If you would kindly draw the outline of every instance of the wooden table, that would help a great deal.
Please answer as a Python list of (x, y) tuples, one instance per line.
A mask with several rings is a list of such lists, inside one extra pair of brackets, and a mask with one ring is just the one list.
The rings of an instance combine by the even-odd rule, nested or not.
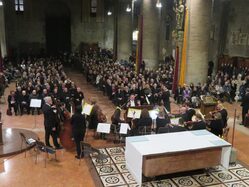
[(152, 177), (166, 174), (212, 167), (214, 166), (221, 165), (228, 169), (231, 149), (231, 144), (216, 136), (206, 130), (199, 130), (195, 131), (188, 131), (182, 132), (151, 135), (132, 137), (126, 137), (126, 150), (125, 152), (126, 166), (135, 179), (140, 186), (142, 182), (142, 175), (148, 177)]

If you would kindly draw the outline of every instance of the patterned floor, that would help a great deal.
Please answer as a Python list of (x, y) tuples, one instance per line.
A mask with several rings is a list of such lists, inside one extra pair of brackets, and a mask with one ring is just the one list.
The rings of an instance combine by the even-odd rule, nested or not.
[[(207, 186), (212, 187), (249, 187), (249, 170), (239, 164), (235, 164), (230, 166), (229, 170), (226, 170), (220, 166), (212, 169), (210, 177), (203, 173), (194, 173), (188, 176), (182, 174), (181, 176), (177, 175), (177, 177), (167, 176), (166, 175), (164, 179), (143, 183), (142, 187), (184, 187), (188, 186), (195, 187)], [(108, 155), (109, 158), (100, 163), (99, 161), (92, 157), (92, 162), (99, 176), (104, 187), (138, 187), (138, 186), (132, 176), (126, 168), (125, 165), (124, 147), (113, 147), (111, 148), (100, 149), (103, 153)]]

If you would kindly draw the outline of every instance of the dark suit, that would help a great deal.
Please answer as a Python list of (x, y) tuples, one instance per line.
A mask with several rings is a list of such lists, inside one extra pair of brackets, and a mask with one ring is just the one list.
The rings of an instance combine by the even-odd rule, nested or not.
[(217, 136), (222, 136), (223, 132), (223, 126), (224, 128), (223, 120), (221, 119), (217, 119), (219, 120), (212, 120), (209, 126), (210, 126), (211, 130), (211, 132)]
[(206, 128), (206, 123), (203, 121), (199, 121), (197, 122), (193, 122), (193, 127), (189, 130), (205, 130)]
[(13, 106), (14, 110), (14, 111), (17, 116), (17, 102), (16, 95), (9, 95), (8, 98), (8, 107), (10, 111)]
[(51, 135), (53, 139), (54, 146), (56, 147), (60, 147), (60, 146), (57, 141), (57, 137), (56, 130), (53, 130), (53, 128), (56, 128), (57, 119), (56, 118), (56, 114), (53, 110), (53, 109), (50, 105), (46, 104), (44, 104), (42, 108), (42, 109), (44, 116), (45, 135), (45, 141), (47, 146), (50, 146), (49, 140), (50, 136)]
[(187, 110), (182, 116), (182, 117), (184, 121), (185, 122), (192, 121), (193, 114), (194, 116), (195, 114), (196, 113), (194, 109), (191, 108)]
[(248, 112), (249, 108), (249, 93), (245, 93), (247, 94), (242, 98), (242, 104), (241, 102), (242, 110), (242, 124), (244, 124), (245, 120), (245, 116)]
[(72, 127), (72, 131), (76, 146), (77, 152), (77, 156), (80, 157), (81, 150), (80, 146), (80, 142), (84, 140), (84, 139), (86, 128), (85, 116), (79, 113), (75, 113), (72, 117), (71, 121)]

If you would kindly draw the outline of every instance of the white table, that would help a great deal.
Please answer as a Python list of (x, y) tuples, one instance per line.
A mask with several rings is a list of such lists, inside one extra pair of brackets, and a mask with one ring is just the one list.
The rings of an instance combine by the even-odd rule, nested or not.
[(218, 148), (222, 149), (221, 152), (220, 163), (223, 167), (228, 168), (231, 149), (231, 144), (216, 136), (206, 130), (199, 130), (195, 131), (189, 131), (173, 133), (158, 134), (141, 136), (129, 137), (126, 138), (126, 148), (125, 152), (126, 166), (135, 179), (140, 186), (142, 182), (142, 176), (143, 160), (145, 156), (158, 155), (165, 154), (180, 153), (203, 150), (208, 150), (214, 148)]

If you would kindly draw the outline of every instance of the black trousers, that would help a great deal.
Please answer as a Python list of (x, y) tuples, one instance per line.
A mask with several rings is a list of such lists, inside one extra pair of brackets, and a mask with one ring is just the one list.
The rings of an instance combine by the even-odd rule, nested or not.
[(14, 104), (9, 104), (9, 107), (7, 107), (11, 110), (13, 106), (15, 114), (17, 114), (17, 108), (18, 110), (17, 106), (18, 107), (16, 103), (12, 103)]
[(85, 132), (73, 132), (73, 136), (75, 141), (76, 146), (77, 156), (81, 157), (80, 156), (81, 152), (80, 142), (84, 140)]
[(56, 131), (52, 131), (52, 129), (50, 128), (45, 128), (45, 142), (47, 146), (51, 146), (49, 140), (51, 135), (52, 137), (54, 146), (57, 147), (59, 147), (60, 146), (57, 140), (57, 132)]
[(244, 125), (245, 119), (246, 114), (247, 114), (249, 109), (246, 107), (242, 107), (242, 125)]

